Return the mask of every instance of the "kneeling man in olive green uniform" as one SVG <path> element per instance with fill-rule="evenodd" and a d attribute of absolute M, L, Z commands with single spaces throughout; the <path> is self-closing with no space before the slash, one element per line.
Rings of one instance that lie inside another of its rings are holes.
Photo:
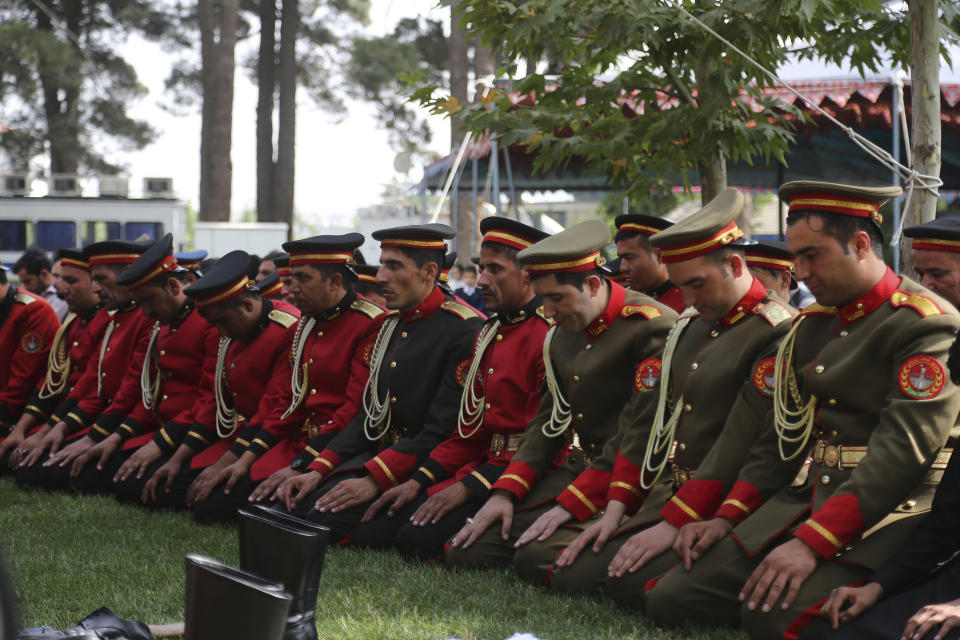
<path fill-rule="evenodd" d="M 610 232 L 605 223 L 592 219 L 536 243 L 519 253 L 517 258 L 529 273 L 536 293 L 541 297 L 545 315 L 557 322 L 544 339 L 545 387 L 537 413 L 528 426 L 514 459 L 492 486 L 492 495 L 468 524 L 451 539 L 444 558 L 449 566 L 476 568 L 510 564 L 517 548 L 535 539 L 546 540 L 563 524 L 588 520 L 603 510 L 622 424 L 632 424 L 635 415 L 652 421 L 656 405 L 655 386 L 665 339 L 677 317 L 674 311 L 643 294 L 629 291 L 605 278 L 600 250 L 610 241 Z M 631 397 L 636 385 L 644 385 L 648 392 Z"/>
<path fill-rule="evenodd" d="M 660 623 L 672 625 L 688 618 L 707 623 L 742 623 L 751 638 L 795 637 L 818 613 L 820 605 L 834 587 L 862 580 L 894 553 L 928 510 L 950 450 L 944 449 L 960 413 L 960 390 L 950 381 L 944 366 L 960 317 L 952 304 L 887 268 L 881 257 L 880 204 L 900 193 L 899 187 L 871 188 L 802 181 L 784 184 L 779 195 L 789 205 L 787 242 L 796 259 L 796 274 L 818 299 L 796 318 L 775 359 L 773 427 L 763 431 L 715 518 L 683 527 L 677 546 L 693 568 L 674 567 L 645 594 L 647 615 Z"/>
<path fill-rule="evenodd" d="M 544 555 L 548 565 L 555 558 L 549 580 L 552 589 L 564 592 L 603 592 L 624 606 L 642 607 L 644 585 L 680 562 L 672 547 L 681 526 L 712 515 L 723 495 L 729 491 L 771 408 L 774 355 L 795 313 L 748 271 L 743 245 L 734 242 L 743 235 L 735 222 L 745 200 L 740 192 L 729 188 L 698 212 L 650 239 L 690 307 L 685 311 L 667 339 L 658 394 L 659 401 L 654 424 L 639 425 L 624 436 L 611 481 L 605 514 L 582 534 L 567 530 L 517 553 Z"/>

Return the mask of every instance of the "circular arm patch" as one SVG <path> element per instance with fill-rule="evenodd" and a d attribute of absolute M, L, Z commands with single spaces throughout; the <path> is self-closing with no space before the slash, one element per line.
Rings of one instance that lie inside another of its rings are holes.
<path fill-rule="evenodd" d="M 754 385 L 759 392 L 765 396 L 772 398 L 775 390 L 775 360 L 774 356 L 763 360 L 758 364 L 753 376 L 753 381 Z"/>
<path fill-rule="evenodd" d="M 902 365 L 899 372 L 899 385 L 903 393 L 910 398 L 919 399 L 928 399 L 936 397 L 941 391 L 945 384 L 945 374 L 943 368 L 937 360 L 931 356 L 925 355 L 919 355 L 908 358 Z"/>
<path fill-rule="evenodd" d="M 638 365 L 635 375 L 635 387 L 637 391 L 643 393 L 653 391 L 660 377 L 662 366 L 661 360 L 656 358 L 647 358 Z"/>

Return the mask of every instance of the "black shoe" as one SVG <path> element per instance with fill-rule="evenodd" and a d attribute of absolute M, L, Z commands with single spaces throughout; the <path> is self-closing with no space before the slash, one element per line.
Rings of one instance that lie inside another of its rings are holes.
<path fill-rule="evenodd" d="M 283 637 L 291 596 L 284 591 L 281 584 L 266 580 L 250 572 L 230 567 L 210 558 L 190 553 L 186 558 L 185 640 L 279 640 Z"/>
<path fill-rule="evenodd" d="M 107 607 L 101 607 L 81 621 L 75 627 L 60 631 L 47 626 L 22 630 L 18 633 L 17 640 L 54 640 L 62 638 L 80 638 L 90 640 L 153 640 L 153 636 L 146 625 L 138 621 L 121 619 Z"/>
<path fill-rule="evenodd" d="M 290 515 L 261 507 L 239 510 L 240 565 L 245 569 L 281 583 L 293 597 L 290 609 L 284 640 L 317 640 L 315 613 L 319 586 L 325 554 L 329 539 L 329 528 Z"/>

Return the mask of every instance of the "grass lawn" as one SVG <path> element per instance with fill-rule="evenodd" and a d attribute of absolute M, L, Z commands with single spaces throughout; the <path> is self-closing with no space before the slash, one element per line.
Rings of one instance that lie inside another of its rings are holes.
<path fill-rule="evenodd" d="M 110 606 L 118 615 L 151 623 L 166 623 L 183 620 L 184 556 L 191 551 L 237 565 L 237 535 L 234 528 L 195 525 L 187 514 L 145 511 L 105 497 L 87 497 L 19 491 L 8 477 L 0 479 L 0 539 L 9 570 L 18 588 L 25 625 L 49 624 L 60 628 L 70 626 L 100 606 Z M 740 640 L 745 637 L 740 631 L 693 627 L 665 632 L 600 600 L 557 596 L 523 583 L 507 571 L 453 574 L 440 566 L 409 564 L 396 554 L 336 548 L 327 553 L 317 612 L 319 634 L 322 639 L 432 639 L 450 638 L 501 640 L 517 632 L 526 631 L 546 640 L 597 638 L 661 640 Z"/>

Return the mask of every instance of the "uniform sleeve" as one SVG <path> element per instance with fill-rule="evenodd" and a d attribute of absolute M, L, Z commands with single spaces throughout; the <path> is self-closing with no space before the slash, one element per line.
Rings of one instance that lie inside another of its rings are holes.
<path fill-rule="evenodd" d="M 868 441 L 866 454 L 849 476 L 823 504 L 793 534 L 825 557 L 830 557 L 860 537 L 862 533 L 895 508 L 921 480 L 946 442 L 960 409 L 960 390 L 950 381 L 945 368 L 949 346 L 953 343 L 956 318 L 942 315 L 919 319 L 904 326 L 897 335 L 891 336 L 894 358 L 888 395 L 879 416 L 879 421 Z M 929 356 L 939 369 L 930 373 L 942 376 L 942 389 L 921 399 L 909 396 L 901 388 L 899 379 L 908 360 L 918 355 Z"/>
<path fill-rule="evenodd" d="M 48 304 L 40 301 L 34 301 L 27 305 L 22 305 L 21 322 L 14 337 L 19 341 L 8 364 L 9 372 L 7 383 L 0 391 L 0 422 L 12 425 L 21 414 L 37 383 L 44 374 L 51 345 L 60 323 L 56 314 Z"/>
<path fill-rule="evenodd" d="M 553 466 L 554 461 L 568 443 L 563 437 L 550 438 L 543 434 L 542 428 L 549 418 L 553 408 L 553 398 L 544 384 L 541 393 L 540 407 L 525 431 L 518 451 L 504 471 L 493 485 L 491 490 L 502 490 L 510 493 L 519 501 L 525 497 L 539 478 Z"/>
<path fill-rule="evenodd" d="M 472 357 L 474 339 L 481 323 L 479 317 L 460 323 L 460 334 L 452 341 L 443 369 L 443 375 L 438 389 L 432 400 L 422 427 L 414 436 L 403 438 L 391 447 L 382 451 L 364 465 L 383 490 L 387 489 L 409 479 L 419 464 L 436 445 L 448 438 L 456 424 L 461 400 L 462 389 L 457 381 L 456 369 L 461 362 Z"/>
<path fill-rule="evenodd" d="M 425 487 L 430 486 L 453 476 L 463 467 L 472 462 L 476 466 L 477 462 L 482 460 L 484 454 L 489 448 L 492 434 L 482 428 L 468 438 L 464 438 L 456 428 L 449 438 L 438 445 L 431 452 L 428 459 L 417 469 L 412 478 Z"/>

